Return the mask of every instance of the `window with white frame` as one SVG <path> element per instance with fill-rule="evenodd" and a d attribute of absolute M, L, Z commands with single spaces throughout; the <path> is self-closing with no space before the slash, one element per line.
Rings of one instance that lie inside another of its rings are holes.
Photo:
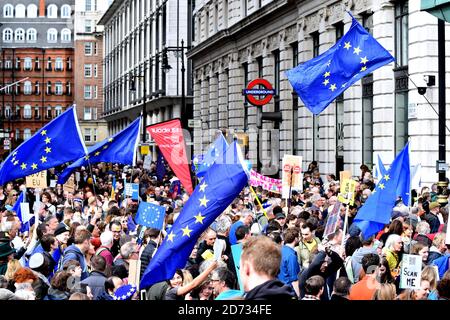
<path fill-rule="evenodd" d="M 14 138 L 16 141 L 20 139 L 20 129 L 16 128 L 15 133 L 15 137 Z"/>
<path fill-rule="evenodd" d="M 19 28 L 15 30 L 15 41 L 18 42 L 24 42 L 25 40 L 25 30 L 21 28 Z"/>
<path fill-rule="evenodd" d="M 30 18 L 37 18 L 37 13 L 38 9 L 36 5 L 35 4 L 31 4 L 27 6 L 27 17 Z"/>
<path fill-rule="evenodd" d="M 6 18 L 13 18 L 14 16 L 14 7 L 10 4 L 6 4 L 3 8 L 3 17 Z"/>
<path fill-rule="evenodd" d="M 25 71 L 29 71 L 32 70 L 32 58 L 28 57 L 24 58 L 24 69 Z"/>
<path fill-rule="evenodd" d="M 58 9 L 56 5 L 52 4 L 47 7 L 47 17 L 50 18 L 57 18 L 57 13 Z"/>
<path fill-rule="evenodd" d="M 35 94 L 38 95 L 40 94 L 40 85 L 39 81 L 36 81 L 35 86 Z"/>
<path fill-rule="evenodd" d="M 98 46 L 96 41 L 93 45 L 94 49 L 94 55 L 97 55 L 98 51 Z"/>
<path fill-rule="evenodd" d="M 6 105 L 5 108 L 5 118 L 10 118 L 11 114 L 11 107 L 10 105 Z"/>
<path fill-rule="evenodd" d="M 55 107 L 55 114 L 56 118 L 57 116 L 61 115 L 62 111 L 62 106 L 58 105 Z"/>
<path fill-rule="evenodd" d="M 85 11 L 88 12 L 93 11 L 92 0 L 85 0 Z"/>
<path fill-rule="evenodd" d="M 90 120 L 94 119 L 92 117 L 92 108 L 90 107 L 84 107 L 84 120 Z"/>
<path fill-rule="evenodd" d="M 70 18 L 71 16 L 71 9 L 70 5 L 63 5 L 61 8 L 61 17 L 64 18 Z"/>
<path fill-rule="evenodd" d="M 39 109 L 40 109 L 38 105 L 36 105 L 34 109 L 34 117 L 37 119 L 41 118 L 40 117 L 40 113 Z"/>
<path fill-rule="evenodd" d="M 85 128 L 84 131 L 84 138 L 85 142 L 91 142 L 91 129 L 89 128 Z"/>
<path fill-rule="evenodd" d="M 55 43 L 57 42 L 58 32 L 56 29 L 52 28 L 51 28 L 47 30 L 47 41 L 51 43 Z"/>
<path fill-rule="evenodd" d="M 61 31 L 61 41 L 65 43 L 70 42 L 71 40 L 71 30 L 66 28 Z"/>
<path fill-rule="evenodd" d="M 25 141 L 26 140 L 30 138 L 31 136 L 31 129 L 27 128 L 24 129 L 24 133 L 23 137 Z"/>
<path fill-rule="evenodd" d="M 13 40 L 13 30 L 9 28 L 7 28 L 3 30 L 3 41 L 6 42 L 12 42 Z"/>
<path fill-rule="evenodd" d="M 87 56 L 88 56 L 92 55 L 92 51 L 93 47 L 92 42 L 87 42 L 84 44 L 85 54 Z"/>
<path fill-rule="evenodd" d="M 97 128 L 93 128 L 93 141 L 95 142 L 97 139 Z"/>
<path fill-rule="evenodd" d="M 24 108 L 24 113 L 23 115 L 25 119 L 31 119 L 32 117 L 32 112 L 31 105 L 25 105 Z"/>
<path fill-rule="evenodd" d="M 26 16 L 25 12 L 26 10 L 25 6 L 22 4 L 18 4 L 17 6 L 16 4 L 15 13 L 15 17 L 18 18 L 25 18 Z"/>
<path fill-rule="evenodd" d="M 51 106 L 47 106 L 46 113 L 46 117 L 47 119 L 51 119 L 52 117 L 52 110 Z"/>
<path fill-rule="evenodd" d="M 84 67 L 84 76 L 87 77 L 92 77 L 92 64 L 85 64 Z"/>
<path fill-rule="evenodd" d="M 63 69 L 63 59 L 59 57 L 58 56 L 55 60 L 55 71 L 62 71 Z"/>
<path fill-rule="evenodd" d="M 15 116 L 20 119 L 20 106 L 18 105 L 16 105 L 16 109 Z"/>
<path fill-rule="evenodd" d="M 92 32 L 92 20 L 88 19 L 85 20 L 84 28 L 84 32 L 88 33 Z"/>
<path fill-rule="evenodd" d="M 92 99 L 92 86 L 88 85 L 85 85 L 84 88 L 84 99 Z"/>
<path fill-rule="evenodd" d="M 93 86 L 93 92 L 94 90 L 93 98 L 96 99 L 97 99 L 98 95 L 97 97 L 98 93 L 98 87 L 97 86 Z"/>
<path fill-rule="evenodd" d="M 31 95 L 32 93 L 32 82 L 30 81 L 25 81 L 24 84 L 24 94 L 27 95 Z"/>
<path fill-rule="evenodd" d="M 63 93 L 63 86 L 62 82 L 58 81 L 55 84 L 55 94 L 58 95 L 62 95 Z"/>
<path fill-rule="evenodd" d="M 33 43 L 37 41 L 37 33 L 36 29 L 32 28 L 31 28 L 27 30 L 26 34 L 27 42 L 32 43 Z"/>
<path fill-rule="evenodd" d="M 96 63 L 94 66 L 94 77 L 98 77 L 98 66 Z"/>
<path fill-rule="evenodd" d="M 9 82 L 5 83 L 5 87 L 4 90 L 3 90 L 5 94 L 10 95 L 12 92 L 12 88 L 11 83 L 7 83 Z"/>

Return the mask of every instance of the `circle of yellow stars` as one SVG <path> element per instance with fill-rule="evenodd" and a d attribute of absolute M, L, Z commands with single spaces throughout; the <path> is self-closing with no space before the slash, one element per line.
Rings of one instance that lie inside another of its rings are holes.
<path fill-rule="evenodd" d="M 109 147 L 108 143 L 110 144 L 115 140 L 112 138 L 113 137 L 109 138 L 107 143 L 101 147 L 100 147 L 93 151 L 89 154 L 84 157 L 84 160 L 87 161 L 94 157 L 98 157 L 101 153 L 101 152 L 105 150 Z"/>
<path fill-rule="evenodd" d="M 377 185 L 377 189 L 376 187 L 375 190 L 373 190 L 372 194 L 376 193 L 378 189 L 379 190 L 384 190 L 385 188 L 385 183 L 390 180 L 390 176 L 387 174 L 385 175 L 384 175 L 382 179 L 381 179 Z"/>
<path fill-rule="evenodd" d="M 22 171 L 28 169 L 26 168 L 30 168 L 34 171 L 38 171 L 39 169 L 39 161 L 41 162 L 40 164 L 42 165 L 48 162 L 48 156 L 52 151 L 51 144 L 52 138 L 47 135 L 47 130 L 43 129 L 40 133 L 41 137 L 45 140 L 42 141 L 45 143 L 45 150 L 44 148 L 45 156 L 44 153 L 38 161 L 34 161 L 30 164 L 24 161 L 22 163 L 18 158 L 18 152 L 17 150 L 13 152 L 11 162 L 12 162 L 14 166 L 16 166 L 20 164 L 20 166 L 19 166 Z"/>

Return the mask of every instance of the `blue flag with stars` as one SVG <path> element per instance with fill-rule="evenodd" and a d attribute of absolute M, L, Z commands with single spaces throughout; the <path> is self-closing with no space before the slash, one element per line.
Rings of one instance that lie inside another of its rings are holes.
<path fill-rule="evenodd" d="M 78 159 L 87 153 L 87 151 L 81 136 L 78 126 L 75 108 L 71 107 L 63 113 L 35 133 L 32 137 L 25 141 L 8 156 L 0 169 L 0 185 L 29 175 L 38 173 L 44 170 Z"/>
<path fill-rule="evenodd" d="M 393 56 L 378 42 L 352 17 L 352 23 L 349 30 L 335 45 L 325 52 L 318 56 L 286 72 L 287 77 L 293 88 L 297 93 L 307 108 L 315 115 L 319 114 L 337 97 L 358 80 L 384 65 L 389 63 L 395 60 Z"/>
<path fill-rule="evenodd" d="M 224 155 L 224 151 L 228 148 L 228 144 L 222 133 L 216 138 L 216 139 L 210 146 L 207 152 L 204 156 L 201 162 L 199 162 L 197 167 L 196 174 L 197 177 L 203 177 L 215 161 L 221 161 L 220 156 Z"/>
<path fill-rule="evenodd" d="M 19 197 L 14 205 L 12 209 L 12 211 L 16 212 L 17 217 L 18 217 L 21 222 L 21 228 L 20 232 L 24 232 L 29 231 L 30 227 L 30 223 L 28 218 L 25 222 L 25 217 L 23 217 L 21 208 L 20 204 L 23 202 L 25 202 L 25 191 L 26 190 L 22 191 Z"/>
<path fill-rule="evenodd" d="M 166 171 L 164 157 L 162 153 L 158 147 L 158 156 L 156 164 L 156 174 L 158 181 L 162 181 L 165 175 L 166 175 Z"/>
<path fill-rule="evenodd" d="M 65 169 L 58 177 L 58 184 L 64 184 L 75 169 L 82 166 L 87 166 L 91 163 L 92 164 L 102 162 L 120 163 L 126 165 L 134 165 L 136 158 L 136 151 L 139 139 L 141 117 L 139 117 L 126 128 L 113 136 L 98 143 L 88 149 L 88 154 L 78 158 L 77 160 Z"/>
<path fill-rule="evenodd" d="M 353 222 L 362 232 L 365 240 L 383 229 L 385 224 L 389 224 L 391 217 L 391 213 L 397 199 L 400 195 L 404 203 L 408 207 L 410 195 L 410 171 L 409 148 L 409 142 L 396 157 L 386 175 L 380 180 L 372 194 L 366 201 L 364 205 L 360 208 Z"/>
<path fill-rule="evenodd" d="M 233 201 L 247 184 L 250 175 L 245 164 L 237 142 L 233 142 L 225 152 L 224 157 L 225 161 L 222 163 L 214 163 L 206 173 L 202 183 L 198 184 L 191 196 L 183 208 L 179 216 L 175 221 L 170 232 L 166 237 L 147 267 L 141 279 L 140 288 L 147 288 L 153 284 L 162 281 L 172 278 L 177 268 L 183 268 L 199 237 L 207 228 Z"/>
<path fill-rule="evenodd" d="M 135 218 L 136 223 L 149 228 L 153 228 L 161 230 L 163 226 L 165 215 L 165 211 L 166 211 L 165 207 L 146 202 L 141 202 L 139 205 L 138 211 Z"/>

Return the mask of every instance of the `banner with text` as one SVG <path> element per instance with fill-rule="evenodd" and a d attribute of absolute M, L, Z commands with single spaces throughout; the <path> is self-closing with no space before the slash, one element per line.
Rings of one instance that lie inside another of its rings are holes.
<path fill-rule="evenodd" d="M 38 173 L 30 175 L 26 177 L 26 187 L 29 188 L 38 188 L 40 189 L 47 188 L 47 170 L 45 170 Z"/>
<path fill-rule="evenodd" d="M 250 170 L 250 185 L 254 187 L 256 187 L 260 186 L 265 190 L 280 194 L 281 194 L 282 188 L 282 182 L 280 179 L 276 179 L 268 177 L 258 173 L 254 170 Z"/>
<path fill-rule="evenodd" d="M 302 156 L 288 155 L 284 155 L 282 162 L 282 198 L 287 199 L 291 197 L 290 191 L 295 190 L 301 191 L 303 187 L 303 183 L 302 162 Z"/>

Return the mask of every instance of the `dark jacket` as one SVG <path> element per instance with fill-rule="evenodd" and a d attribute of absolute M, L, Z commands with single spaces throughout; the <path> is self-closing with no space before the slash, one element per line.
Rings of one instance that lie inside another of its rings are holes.
<path fill-rule="evenodd" d="M 46 277 L 42 274 L 38 272 L 34 272 L 37 277 L 38 275 L 38 279 L 35 280 L 32 284 L 33 289 L 36 295 L 36 300 L 42 300 L 47 296 L 50 285 Z"/>
<path fill-rule="evenodd" d="M 431 213 L 429 213 L 424 216 L 424 220 L 428 222 L 430 226 L 430 232 L 431 234 L 436 233 L 438 232 L 440 225 L 440 224 L 439 220 L 437 216 Z"/>
<path fill-rule="evenodd" d="M 52 288 L 49 288 L 47 296 L 43 299 L 46 300 L 68 300 L 69 298 L 69 293 Z"/>
<path fill-rule="evenodd" d="M 331 299 L 330 297 L 330 301 L 335 301 L 339 302 L 343 301 L 346 302 L 344 301 L 349 301 L 349 299 L 335 294 L 332 294 Z"/>
<path fill-rule="evenodd" d="M 258 286 L 249 291 L 245 296 L 245 300 L 296 300 L 297 298 L 296 294 L 293 288 L 286 285 L 282 282 L 277 279 L 269 280 Z"/>
<path fill-rule="evenodd" d="M 204 260 L 202 256 L 202 255 L 205 251 L 209 249 L 209 250 L 213 251 L 213 246 L 210 246 L 205 243 L 207 242 L 203 240 L 199 245 L 198 248 L 196 260 L 197 264 L 201 264 Z"/>
<path fill-rule="evenodd" d="M 61 264 L 59 269 L 62 270 L 62 265 L 63 267 L 65 263 L 70 260 L 75 260 L 79 262 L 82 269 L 81 280 L 82 280 L 86 279 L 89 275 L 88 271 L 85 257 L 78 247 L 74 246 L 76 245 L 71 245 L 65 249 L 63 257 L 61 261 Z"/>
<path fill-rule="evenodd" d="M 97 271 L 93 271 L 89 276 L 89 277 L 80 282 L 83 284 L 86 284 L 91 288 L 94 300 L 98 300 L 97 299 L 105 290 L 105 282 L 107 278 L 104 273 Z"/>
<path fill-rule="evenodd" d="M 146 269 L 152 258 L 154 251 L 157 246 L 157 244 L 155 241 L 151 240 L 149 242 L 142 253 L 140 259 L 141 263 L 140 276 L 141 280 Z"/>

